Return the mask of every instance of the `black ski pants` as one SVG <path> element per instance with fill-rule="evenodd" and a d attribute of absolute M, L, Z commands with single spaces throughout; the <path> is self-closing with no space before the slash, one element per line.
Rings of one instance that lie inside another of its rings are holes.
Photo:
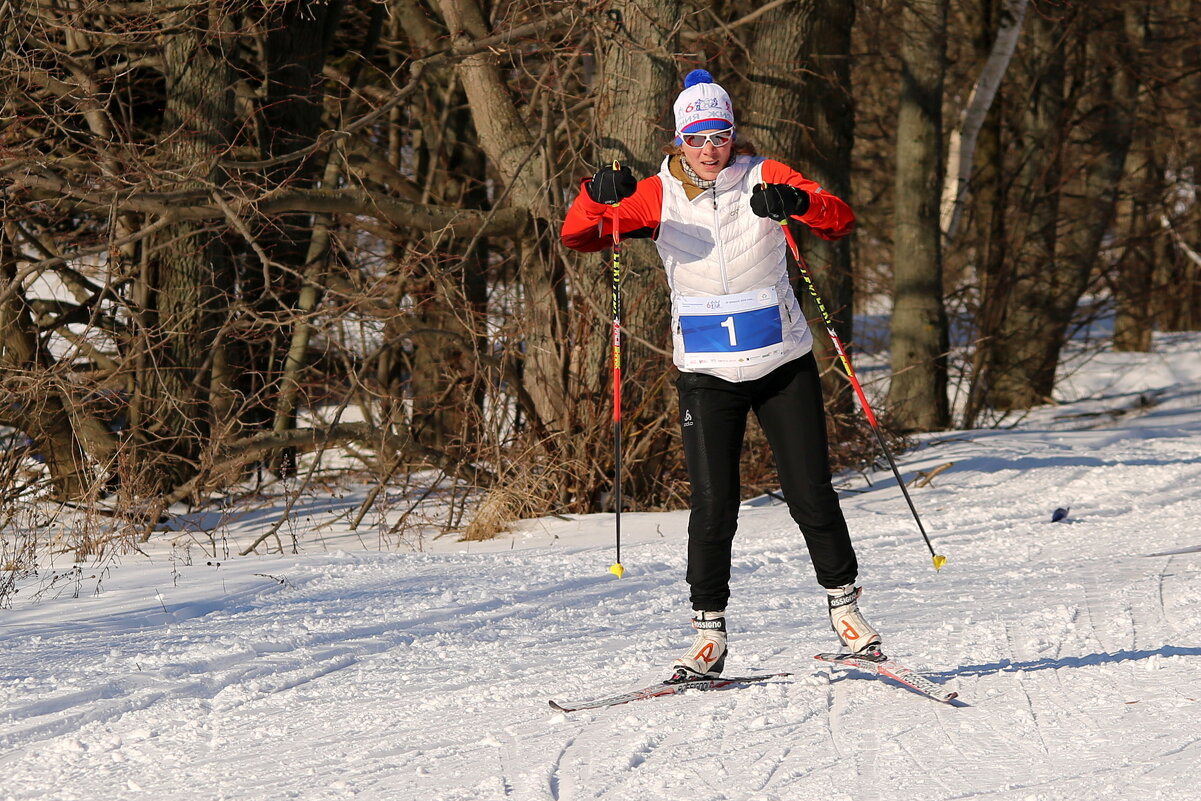
<path fill-rule="evenodd" d="M 691 486 L 687 576 L 694 610 L 724 611 L 729 598 L 732 544 L 740 501 L 739 461 L 749 411 L 755 412 L 773 452 L 782 489 L 792 517 L 803 535 L 820 585 L 831 589 L 857 580 L 857 561 L 835 490 L 832 486 L 820 378 L 813 353 L 783 365 L 760 379 L 735 383 L 702 373 L 681 373 L 677 381 L 686 464 Z"/>

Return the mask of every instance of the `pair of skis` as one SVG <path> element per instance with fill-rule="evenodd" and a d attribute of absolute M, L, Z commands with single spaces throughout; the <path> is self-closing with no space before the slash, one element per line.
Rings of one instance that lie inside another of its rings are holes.
<path fill-rule="evenodd" d="M 712 690 L 762 683 L 775 679 L 789 677 L 791 673 L 771 673 L 748 676 L 704 678 L 662 681 L 644 688 L 594 700 L 571 702 L 549 701 L 550 706 L 558 712 L 571 712 L 599 709 L 651 698 L 673 695 L 689 690 Z M 917 671 L 882 654 L 821 653 L 814 656 L 817 660 L 843 667 L 857 669 L 890 679 L 934 700 L 949 704 L 959 694 L 945 689 Z"/>

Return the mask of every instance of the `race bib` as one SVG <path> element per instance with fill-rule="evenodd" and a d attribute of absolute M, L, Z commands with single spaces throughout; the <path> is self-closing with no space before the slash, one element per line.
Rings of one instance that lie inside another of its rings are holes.
<path fill-rule="evenodd" d="M 683 364 L 684 368 L 731 367 L 745 367 L 783 355 L 783 329 L 776 289 L 772 287 L 745 293 L 711 297 L 682 297 L 678 299 L 679 323 L 684 345 Z"/>

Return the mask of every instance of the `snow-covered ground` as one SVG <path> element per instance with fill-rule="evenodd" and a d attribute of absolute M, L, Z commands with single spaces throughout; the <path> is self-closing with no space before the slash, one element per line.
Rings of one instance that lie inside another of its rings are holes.
<path fill-rule="evenodd" d="M 834 645 L 803 546 L 783 507 L 765 500 L 743 507 L 734 568 L 730 672 L 792 671 L 792 678 L 754 686 L 645 701 L 593 713 L 555 714 L 546 700 L 600 696 L 658 679 L 690 638 L 684 571 L 685 513 L 624 515 L 623 579 L 610 576 L 612 516 L 539 520 L 488 544 L 427 541 L 420 552 L 382 551 L 355 538 L 313 534 L 321 519 L 355 505 L 361 497 L 315 499 L 284 537 L 297 534 L 302 554 L 240 558 L 162 544 L 103 573 L 89 567 L 34 602 L 35 581 L 0 616 L 0 799 L 531 799 L 792 801 L 796 799 L 1176 799 L 1191 793 L 1201 766 L 1201 336 L 1164 335 L 1151 355 L 1105 354 L 1075 369 L 1061 394 L 1076 401 L 1037 410 L 1011 430 L 964 431 L 932 437 L 900 460 L 906 477 L 952 463 L 913 496 L 946 567 L 937 574 L 890 474 L 846 478 L 843 504 L 860 552 L 865 612 L 884 631 L 886 649 L 960 693 L 961 705 L 942 705 L 885 681 L 822 666 L 810 657 Z M 245 544 L 271 521 L 262 511 L 243 523 L 225 523 L 221 541 Z"/>

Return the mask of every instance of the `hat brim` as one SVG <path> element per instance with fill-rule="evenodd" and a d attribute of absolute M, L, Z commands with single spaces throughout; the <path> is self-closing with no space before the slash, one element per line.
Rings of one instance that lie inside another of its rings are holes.
<path fill-rule="evenodd" d="M 679 132 L 688 134 L 729 129 L 735 127 L 730 120 L 722 118 L 708 118 L 706 119 L 698 120 L 683 127 Z"/>

